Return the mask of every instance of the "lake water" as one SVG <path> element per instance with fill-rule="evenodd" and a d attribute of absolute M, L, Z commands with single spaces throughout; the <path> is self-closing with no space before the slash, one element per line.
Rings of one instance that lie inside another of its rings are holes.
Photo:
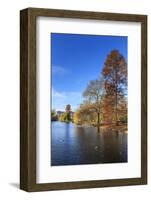
<path fill-rule="evenodd" d="M 99 133 L 95 127 L 79 126 L 72 123 L 66 123 L 57 121 L 52 123 L 51 130 L 51 166 L 68 165 L 88 164 L 107 163 L 116 163 L 127 162 L 127 134 L 123 132 L 112 130 L 107 130 L 101 129 Z"/>

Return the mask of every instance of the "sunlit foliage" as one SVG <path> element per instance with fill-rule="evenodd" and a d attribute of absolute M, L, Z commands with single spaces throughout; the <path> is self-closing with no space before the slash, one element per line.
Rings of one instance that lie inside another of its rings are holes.
<path fill-rule="evenodd" d="M 74 114 L 74 122 L 78 124 L 91 124 L 99 126 L 102 124 L 115 124 L 117 125 L 121 123 L 127 123 L 127 64 L 124 57 L 120 54 L 118 50 L 112 50 L 107 57 L 102 71 L 101 72 L 100 78 L 95 80 L 91 80 L 88 84 L 84 92 L 83 93 L 84 101 L 77 110 Z"/>

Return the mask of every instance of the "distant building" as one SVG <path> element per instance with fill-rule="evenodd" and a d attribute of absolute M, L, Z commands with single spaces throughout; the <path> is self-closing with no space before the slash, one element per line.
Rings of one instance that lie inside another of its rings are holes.
<path fill-rule="evenodd" d="M 65 112 L 61 111 L 57 111 L 57 113 L 58 119 L 61 115 L 62 114 Z"/>
<path fill-rule="evenodd" d="M 58 111 L 56 112 L 58 117 L 58 118 L 64 113 L 66 112 L 64 111 Z M 70 118 L 73 119 L 74 112 L 72 111 L 70 111 Z"/>

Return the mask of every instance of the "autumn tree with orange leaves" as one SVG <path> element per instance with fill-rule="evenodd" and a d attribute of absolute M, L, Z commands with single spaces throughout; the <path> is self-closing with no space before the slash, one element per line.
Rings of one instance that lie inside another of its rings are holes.
<path fill-rule="evenodd" d="M 84 101 L 77 110 L 74 115 L 74 122 L 80 124 L 84 124 L 95 125 L 98 127 L 102 125 L 109 125 L 111 124 L 118 125 L 122 123 L 127 123 L 127 64 L 125 59 L 123 55 L 117 50 L 112 50 L 106 59 L 100 76 L 98 79 L 90 81 L 87 86 L 83 93 Z"/>
<path fill-rule="evenodd" d="M 107 57 L 103 67 L 102 74 L 104 82 L 104 88 L 105 92 L 103 102 L 102 101 L 103 107 L 103 117 L 105 122 L 108 123 L 115 123 L 117 126 L 119 121 L 123 118 L 127 116 L 127 64 L 124 57 L 123 56 L 118 50 L 114 50 L 110 52 L 110 53 Z"/>

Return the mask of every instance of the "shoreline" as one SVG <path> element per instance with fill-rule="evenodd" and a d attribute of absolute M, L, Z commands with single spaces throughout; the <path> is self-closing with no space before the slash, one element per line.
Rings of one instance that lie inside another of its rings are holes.
<path fill-rule="evenodd" d="M 123 132 L 128 133 L 128 128 L 127 124 L 121 124 L 117 125 L 113 124 L 108 124 L 104 125 L 106 124 L 102 125 L 104 124 L 98 126 L 97 124 L 93 125 L 95 124 L 77 124 L 72 121 L 68 122 L 65 122 L 57 120 L 55 121 L 50 121 L 52 122 L 56 122 L 67 123 L 67 124 L 71 123 L 78 126 L 82 126 L 85 127 L 85 126 L 89 127 L 93 127 L 101 129 L 105 129 L 116 130 L 125 131 Z"/>

